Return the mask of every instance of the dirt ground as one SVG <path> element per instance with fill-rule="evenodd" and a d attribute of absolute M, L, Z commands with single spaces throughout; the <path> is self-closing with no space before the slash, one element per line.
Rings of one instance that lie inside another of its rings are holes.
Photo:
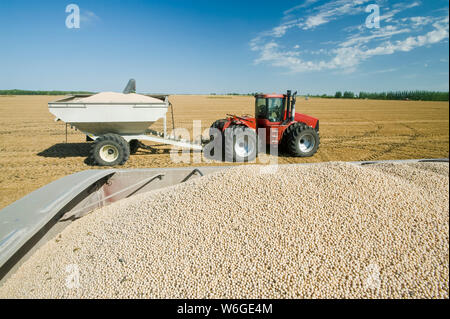
<path fill-rule="evenodd" d="M 317 154 L 310 158 L 297 158 L 281 155 L 277 158 L 279 163 L 291 163 L 337 161 L 350 161 L 425 158 L 441 158 L 449 156 L 449 104 L 445 102 L 381 101 L 372 100 L 319 99 L 297 99 L 296 111 L 320 118 L 321 145 Z M 65 175 L 88 169 L 97 168 L 88 165 L 85 160 L 91 144 L 85 142 L 85 135 L 69 127 L 67 144 L 65 141 L 65 123 L 54 121 L 54 116 L 48 113 L 47 102 L 60 98 L 53 96 L 0 96 L 0 209 L 32 191 Z M 176 95 L 170 97 L 174 110 L 175 127 L 184 127 L 192 130 L 192 120 L 202 120 L 202 128 L 207 128 L 216 119 L 225 117 L 226 113 L 239 114 L 254 114 L 254 98 L 233 96 L 198 96 Z M 130 158 L 122 168 L 128 168 L 218 165 L 230 165 L 230 163 L 174 163 L 171 158 L 174 154 L 169 145 L 153 145 L 153 150 L 141 150 Z M 158 121 L 151 128 L 162 129 L 162 124 Z M 168 113 L 168 127 L 173 127 Z"/>

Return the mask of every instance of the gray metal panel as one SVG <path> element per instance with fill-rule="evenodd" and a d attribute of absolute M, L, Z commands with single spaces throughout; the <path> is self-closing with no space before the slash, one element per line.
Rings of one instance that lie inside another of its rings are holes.
<path fill-rule="evenodd" d="M 53 182 L 29 194 L 8 206 L 0 211 L 0 268 L 19 249 L 56 215 L 60 210 L 85 189 L 96 182 L 100 179 L 113 174 L 115 170 L 89 170 L 73 174 Z"/>
<path fill-rule="evenodd" d="M 0 211 L 0 283 L 12 273 L 41 246 L 60 232 L 72 221 L 91 211 L 110 204 L 121 199 L 145 192 L 177 184 L 184 181 L 227 168 L 220 167 L 201 167 L 202 171 L 192 167 L 167 168 L 131 169 L 117 170 L 113 169 L 89 170 L 69 175 L 51 183 L 29 194 Z"/>

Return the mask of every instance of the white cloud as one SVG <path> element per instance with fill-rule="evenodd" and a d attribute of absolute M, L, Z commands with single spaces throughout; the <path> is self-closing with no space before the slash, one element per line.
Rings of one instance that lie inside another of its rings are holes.
<path fill-rule="evenodd" d="M 284 15 L 288 15 L 297 10 L 300 9 L 307 7 L 318 1 L 319 0 L 305 0 L 303 3 L 293 7 L 285 11 L 284 10 Z"/>
<path fill-rule="evenodd" d="M 388 10 L 387 9 L 387 13 L 384 15 L 380 16 L 380 21 L 391 22 L 393 21 L 393 17 L 399 13 L 405 10 L 416 7 L 421 5 L 422 4 L 418 1 L 414 1 L 416 2 L 408 3 L 398 3 L 393 6 L 396 9 Z"/>
<path fill-rule="evenodd" d="M 368 43 L 375 39 L 391 38 L 393 36 L 398 34 L 410 32 L 410 29 L 398 29 L 393 26 L 387 26 L 382 28 L 374 30 L 372 34 L 367 36 L 363 36 L 357 35 L 351 36 L 344 42 L 339 45 L 343 47 L 346 47 L 354 45 L 358 45 Z"/>
<path fill-rule="evenodd" d="M 424 26 L 433 22 L 433 19 L 430 17 L 422 17 L 418 16 L 420 17 L 410 17 L 409 20 L 413 23 L 413 27 L 419 27 Z"/>
<path fill-rule="evenodd" d="M 398 70 L 397 68 L 391 68 L 387 69 L 379 70 L 371 72 L 370 73 L 374 74 L 387 73 L 394 72 Z"/>
<path fill-rule="evenodd" d="M 397 52 L 408 52 L 418 47 L 431 45 L 442 41 L 449 37 L 448 17 L 411 17 L 392 20 L 393 17 L 404 10 L 418 6 L 420 2 L 396 4 L 390 12 L 384 16 L 385 24 L 381 29 L 369 29 L 358 26 L 344 29 L 349 32 L 356 31 L 356 33 L 348 35 L 345 40 L 334 44 L 335 48 L 329 49 L 306 50 L 298 51 L 301 45 L 295 45 L 293 50 L 288 50 L 281 43 L 282 37 L 291 29 L 296 27 L 311 33 L 315 28 L 338 18 L 364 11 L 367 0 L 352 1 L 346 0 L 338 0 L 315 7 L 307 16 L 285 22 L 253 39 L 250 43 L 251 49 L 258 52 L 259 56 L 254 63 L 267 63 L 277 67 L 283 67 L 292 72 L 301 72 L 340 69 L 353 71 L 362 62 L 374 56 L 393 54 Z M 307 1 L 302 4 L 284 12 L 290 14 L 301 8 L 313 1 Z M 403 39 L 397 39 L 403 34 L 411 34 Z M 316 58 L 306 58 L 305 55 L 310 55 Z M 390 24 L 386 25 L 387 20 L 394 21 Z M 428 32 L 423 31 L 426 27 Z"/>
<path fill-rule="evenodd" d="M 371 0 L 342 0 L 332 1 L 309 10 L 309 14 L 305 16 L 303 14 L 299 17 L 295 17 L 294 13 L 299 10 L 309 6 L 319 0 L 308 0 L 301 4 L 284 11 L 283 23 L 275 27 L 271 30 L 263 33 L 263 35 L 277 37 L 282 37 L 290 29 L 296 27 L 305 30 L 310 30 L 346 15 L 354 15 L 364 11 L 364 6 L 361 5 Z"/>
<path fill-rule="evenodd" d="M 92 24 L 100 20 L 100 19 L 94 12 L 87 10 L 83 10 L 81 7 L 80 14 L 80 20 L 81 24 L 88 25 Z"/>
<path fill-rule="evenodd" d="M 330 17 L 325 14 L 319 14 L 317 15 L 308 17 L 303 27 L 301 27 L 305 30 L 313 28 L 322 24 L 328 23 L 330 21 L 326 18 Z"/>
<path fill-rule="evenodd" d="M 346 0 L 338 0 L 329 2 L 316 8 L 312 14 L 307 17 L 305 22 L 298 23 L 300 27 L 304 30 L 314 29 L 316 27 L 337 19 L 344 16 L 349 15 L 354 15 L 364 11 L 365 7 L 362 5 L 370 0 L 360 0 L 356 1 Z"/>

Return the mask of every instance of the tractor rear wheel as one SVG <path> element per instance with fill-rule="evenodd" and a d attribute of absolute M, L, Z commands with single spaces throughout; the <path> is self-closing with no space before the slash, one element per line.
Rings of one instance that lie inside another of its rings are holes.
<path fill-rule="evenodd" d="M 293 156 L 302 157 L 308 157 L 314 155 L 317 151 L 319 147 L 320 142 L 320 138 L 319 134 L 316 130 L 304 123 L 294 123 L 286 129 L 284 136 L 282 145 L 285 151 L 286 151 Z"/>
<path fill-rule="evenodd" d="M 130 154 L 130 150 L 128 142 L 122 137 L 116 134 L 109 133 L 101 136 L 96 139 L 92 146 L 89 157 L 91 161 L 94 165 L 104 166 L 108 166 L 123 165 L 128 159 Z"/>
<path fill-rule="evenodd" d="M 225 155 L 225 160 L 230 161 L 241 162 L 245 162 L 252 161 L 256 158 L 257 154 L 257 137 L 255 131 L 245 126 L 236 125 L 227 128 L 224 133 Z"/>
<path fill-rule="evenodd" d="M 211 142 L 212 141 L 217 133 L 216 129 L 220 131 L 222 131 L 223 126 L 227 120 L 225 119 L 218 119 L 220 120 L 216 120 L 210 127 L 209 133 L 210 137 Z"/>
<path fill-rule="evenodd" d="M 224 125 L 227 120 L 225 119 L 218 119 L 210 126 L 209 133 L 210 138 L 209 142 L 203 151 L 208 156 L 213 159 L 221 161 L 223 160 L 224 150 L 224 137 L 222 131 Z M 215 153 L 215 150 L 220 150 L 220 152 Z M 220 146 L 215 144 L 220 143 Z"/>

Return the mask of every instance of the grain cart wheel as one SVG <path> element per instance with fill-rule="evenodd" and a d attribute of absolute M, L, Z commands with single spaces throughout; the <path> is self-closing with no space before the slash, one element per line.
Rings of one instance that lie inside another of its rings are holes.
<path fill-rule="evenodd" d="M 283 140 L 283 146 L 286 151 L 290 154 L 294 156 L 303 157 L 308 157 L 314 155 L 317 151 L 319 147 L 320 142 L 320 138 L 319 134 L 316 130 L 309 126 L 303 123 L 295 123 L 287 128 Z"/>
<path fill-rule="evenodd" d="M 137 140 L 131 140 L 129 143 L 130 154 L 135 154 L 139 148 L 139 141 Z"/>
<path fill-rule="evenodd" d="M 116 134 L 106 134 L 97 138 L 93 144 L 90 153 L 90 158 L 93 163 L 100 166 L 109 166 L 122 165 L 128 160 L 130 153 L 130 149 L 128 144 L 125 139 L 120 136 Z"/>
<path fill-rule="evenodd" d="M 252 161 L 256 158 L 257 154 L 257 137 L 255 131 L 245 126 L 240 126 L 239 125 L 228 127 L 225 131 L 224 135 L 225 153 L 225 160 L 229 161 L 242 162 Z"/>

